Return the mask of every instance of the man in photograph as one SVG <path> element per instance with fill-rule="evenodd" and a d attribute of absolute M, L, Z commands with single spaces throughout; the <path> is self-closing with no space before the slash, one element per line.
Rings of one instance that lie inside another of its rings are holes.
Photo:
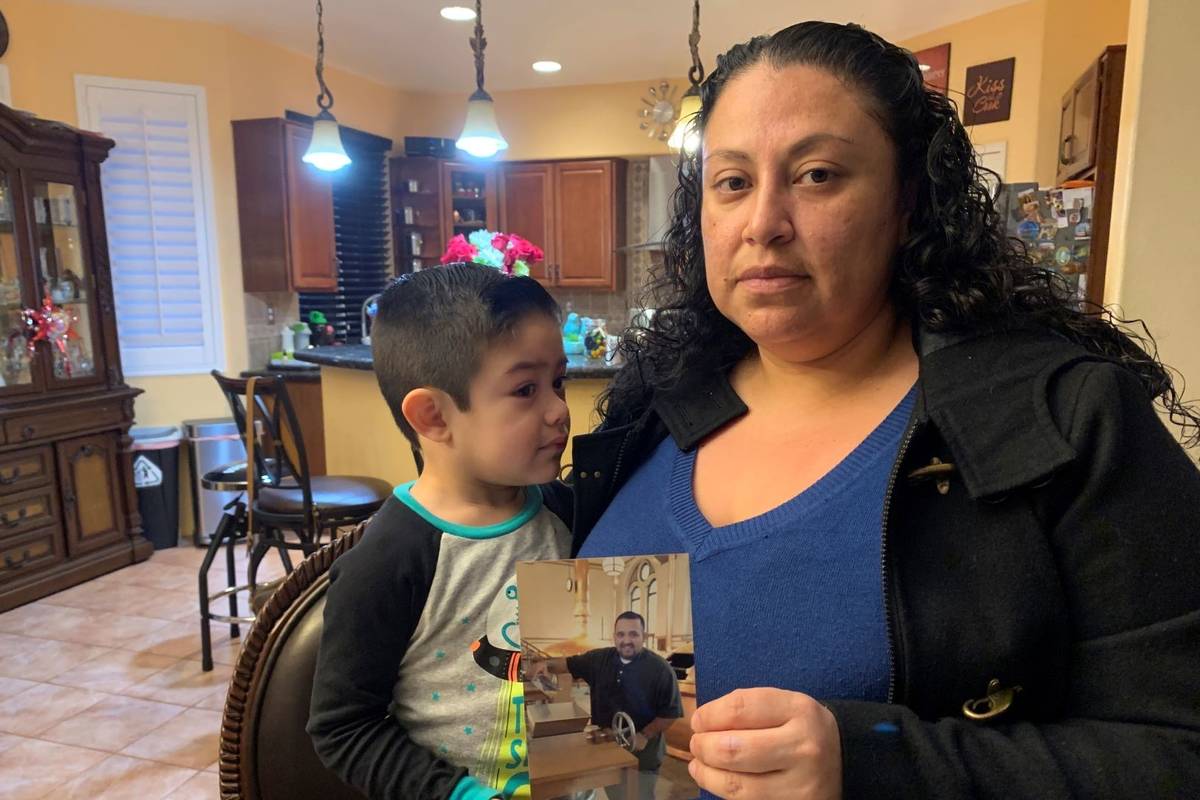
<path fill-rule="evenodd" d="M 529 679 L 545 673 L 569 674 L 588 683 L 590 690 L 592 723 L 605 728 L 612 728 L 614 715 L 621 710 L 631 717 L 636 731 L 633 752 L 639 762 L 639 798 L 626 798 L 621 786 L 609 786 L 605 790 L 610 800 L 652 800 L 658 772 L 664 758 L 666 746 L 663 734 L 683 713 L 677 680 L 673 669 L 663 658 L 645 648 L 645 619 L 637 612 L 627 611 L 616 617 L 613 632 L 613 647 L 595 649 L 578 655 L 528 663 Z"/>

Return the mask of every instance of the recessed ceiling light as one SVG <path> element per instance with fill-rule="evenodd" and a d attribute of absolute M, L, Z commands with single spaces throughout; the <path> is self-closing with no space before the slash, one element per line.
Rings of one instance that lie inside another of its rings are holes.
<path fill-rule="evenodd" d="M 441 9 L 440 13 L 443 18 L 453 21 L 469 21 L 475 19 L 476 15 L 474 9 L 458 6 L 448 6 Z"/>
<path fill-rule="evenodd" d="M 537 61 L 532 64 L 532 68 L 536 71 L 542 73 L 553 73 L 562 70 L 562 66 L 559 62 L 546 60 L 544 61 Z"/>
<path fill-rule="evenodd" d="M 918 65 L 922 72 L 926 72 L 932 69 L 931 65 L 922 63 Z"/>

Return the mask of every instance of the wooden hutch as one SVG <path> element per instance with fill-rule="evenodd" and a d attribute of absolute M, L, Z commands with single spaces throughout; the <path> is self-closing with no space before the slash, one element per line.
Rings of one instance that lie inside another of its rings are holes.
<path fill-rule="evenodd" d="M 6 332 L 0 368 L 0 602 L 3 611 L 149 557 L 153 547 L 142 536 L 133 483 L 129 433 L 137 390 L 124 383 L 120 361 L 99 169 L 115 142 L 100 136 L 0 106 L 0 317 Z M 45 300 L 51 304 L 55 334 L 28 347 L 23 309 L 39 309 Z"/>

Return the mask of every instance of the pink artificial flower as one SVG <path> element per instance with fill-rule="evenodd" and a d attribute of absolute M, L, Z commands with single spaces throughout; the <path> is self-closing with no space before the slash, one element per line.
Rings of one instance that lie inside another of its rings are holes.
<path fill-rule="evenodd" d="M 470 263 L 478 253 L 478 249 L 467 240 L 464 235 L 460 234 L 453 237 L 448 244 L 447 248 L 440 260 L 440 264 L 445 264 L 459 262 L 465 262 Z"/>

